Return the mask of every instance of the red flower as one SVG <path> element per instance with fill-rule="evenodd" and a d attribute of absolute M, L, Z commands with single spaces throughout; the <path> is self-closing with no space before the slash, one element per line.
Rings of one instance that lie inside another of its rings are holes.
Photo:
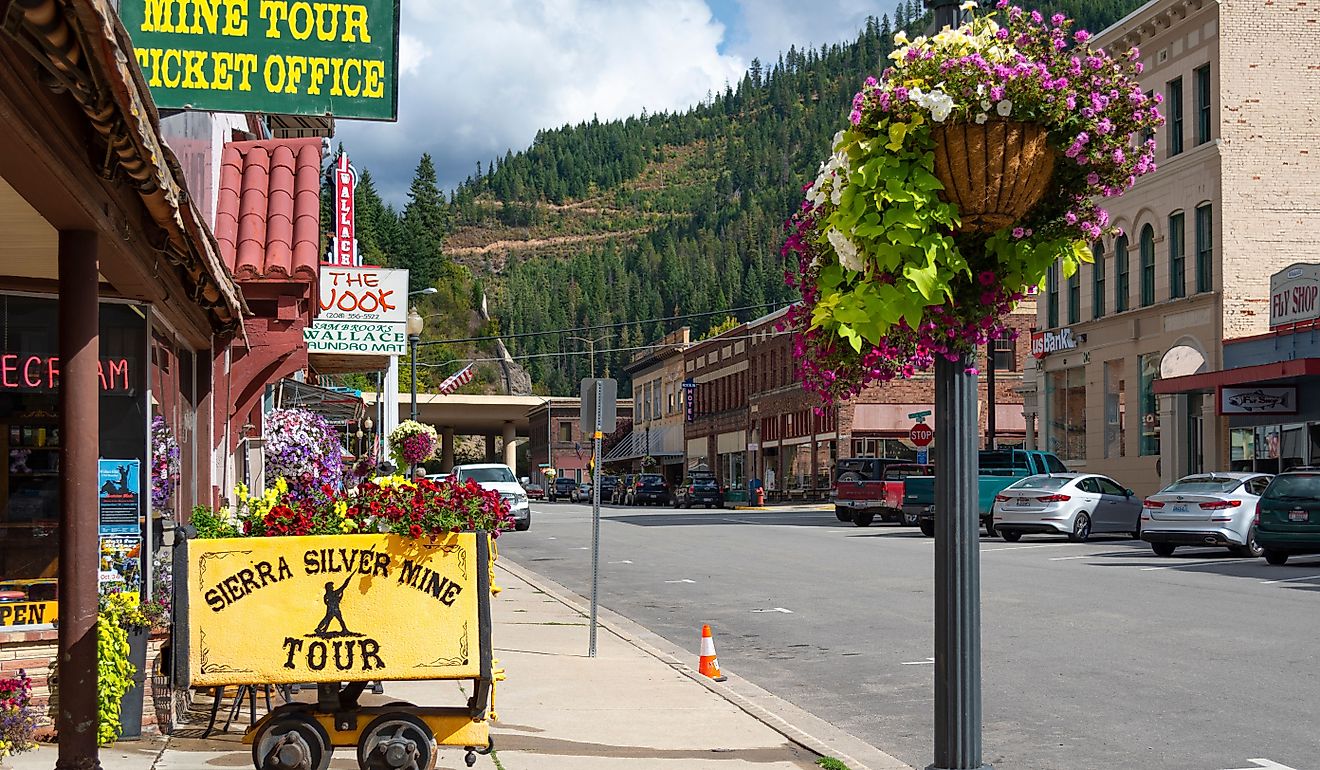
<path fill-rule="evenodd" d="M 422 527 L 417 524 L 412 524 L 409 528 L 409 534 L 412 538 L 416 539 L 421 537 L 423 533 Z"/>

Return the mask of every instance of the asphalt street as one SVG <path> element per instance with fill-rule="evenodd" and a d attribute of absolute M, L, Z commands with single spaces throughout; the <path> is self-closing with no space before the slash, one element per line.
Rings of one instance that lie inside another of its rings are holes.
<path fill-rule="evenodd" d="M 1226 550 L 1181 548 L 1171 560 L 1155 557 L 1146 544 L 1118 537 L 1072 545 L 1062 538 L 1030 535 L 1013 544 L 982 536 L 985 760 L 1000 770 L 1303 768 L 1320 767 L 1315 715 L 1320 714 L 1320 558 L 1295 558 L 1282 568 L 1230 556 Z M 920 769 L 932 761 L 933 540 L 912 529 L 880 524 L 864 529 L 837 522 L 832 511 L 791 509 L 752 511 L 603 508 L 602 513 L 599 603 L 692 650 L 695 667 L 701 624 L 712 624 L 720 665 Z M 532 529 L 500 538 L 500 553 L 586 597 L 590 590 L 590 506 L 542 503 L 534 507 Z"/>

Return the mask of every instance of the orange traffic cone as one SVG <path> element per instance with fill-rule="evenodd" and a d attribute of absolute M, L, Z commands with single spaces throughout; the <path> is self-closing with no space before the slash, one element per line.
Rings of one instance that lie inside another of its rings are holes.
<path fill-rule="evenodd" d="M 712 633 L 709 625 L 703 625 L 699 656 L 699 673 L 716 681 L 725 681 L 726 677 L 722 676 L 716 655 Z"/>

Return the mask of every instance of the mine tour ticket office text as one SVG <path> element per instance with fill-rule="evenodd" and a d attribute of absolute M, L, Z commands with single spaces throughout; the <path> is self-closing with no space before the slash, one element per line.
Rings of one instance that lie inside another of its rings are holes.
<path fill-rule="evenodd" d="M 194 48 L 153 45 L 146 39 L 135 45 L 137 59 L 151 88 L 252 92 L 256 87 L 272 94 L 297 94 L 341 96 L 380 100 L 390 96 L 387 82 L 394 62 L 365 55 L 329 55 L 325 45 L 341 53 L 379 52 L 369 28 L 370 8 L 365 4 L 287 0 L 137 0 L 145 3 L 141 24 L 132 32 L 190 36 L 209 41 Z M 237 50 L 215 50 L 213 40 L 238 39 L 273 49 L 265 53 Z M 320 43 L 319 48 L 301 53 L 292 52 Z"/>

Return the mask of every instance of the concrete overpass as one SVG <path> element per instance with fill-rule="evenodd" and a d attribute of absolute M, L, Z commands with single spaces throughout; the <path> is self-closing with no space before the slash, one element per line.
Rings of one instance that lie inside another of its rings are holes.
<path fill-rule="evenodd" d="M 545 405 L 549 398 L 538 396 L 469 395 L 456 394 L 444 395 L 417 393 L 418 421 L 435 426 L 441 436 L 442 446 L 441 459 L 442 471 L 448 471 L 454 465 L 454 439 L 456 435 L 486 437 L 486 458 L 496 461 L 496 436 L 501 437 L 503 444 L 503 462 L 516 469 L 516 442 L 519 437 L 530 437 L 529 413 L 536 407 Z M 399 393 L 397 407 L 398 421 L 409 419 L 411 412 L 411 394 Z M 376 393 L 364 393 L 363 398 L 370 411 L 376 404 Z M 558 403 L 566 400 L 555 396 L 554 401 Z"/>

